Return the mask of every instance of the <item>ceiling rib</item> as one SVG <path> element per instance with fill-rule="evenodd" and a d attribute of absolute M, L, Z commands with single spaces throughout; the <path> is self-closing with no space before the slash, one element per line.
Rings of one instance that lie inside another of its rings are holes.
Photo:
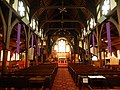
<path fill-rule="evenodd" d="M 63 31 L 64 30 L 80 30 L 80 28 L 62 28 Z M 62 29 L 60 28 L 48 28 L 48 30 L 57 30 Z"/>
<path fill-rule="evenodd" d="M 46 20 L 46 22 L 76 22 L 81 23 L 80 20 Z"/>
<path fill-rule="evenodd" d="M 48 9 L 52 9 L 63 8 L 63 6 L 41 6 L 40 8 Z M 72 9 L 76 9 L 85 8 L 85 6 L 64 6 L 64 8 Z"/>

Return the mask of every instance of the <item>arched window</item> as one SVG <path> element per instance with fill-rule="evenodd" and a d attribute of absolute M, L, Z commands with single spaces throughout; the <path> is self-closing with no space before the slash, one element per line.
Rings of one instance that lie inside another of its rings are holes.
<path fill-rule="evenodd" d="M 25 16 L 25 10 L 24 3 L 21 1 L 19 1 L 18 4 L 18 11 L 21 17 Z"/>
<path fill-rule="evenodd" d="M 62 39 L 59 40 L 55 43 L 58 43 L 54 46 L 54 50 L 56 50 L 58 52 L 70 52 L 70 46 L 67 42 L 66 40 Z"/>
<path fill-rule="evenodd" d="M 102 7 L 102 15 L 107 15 L 107 14 L 110 9 L 110 1 L 109 0 L 105 0 Z"/>
<path fill-rule="evenodd" d="M 66 49 L 66 41 L 62 40 L 59 40 L 58 43 L 58 52 L 65 52 L 66 51 L 65 47 Z"/>

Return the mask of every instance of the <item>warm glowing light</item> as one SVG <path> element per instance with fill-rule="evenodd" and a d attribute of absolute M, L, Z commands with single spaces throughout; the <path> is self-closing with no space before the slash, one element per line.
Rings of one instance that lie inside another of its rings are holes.
<path fill-rule="evenodd" d="M 107 43 L 109 41 L 106 40 L 105 42 Z"/>
<path fill-rule="evenodd" d="M 62 40 L 58 40 L 56 44 L 54 46 L 54 50 L 56 50 L 58 52 L 70 52 L 70 46 L 67 42 L 66 40 L 60 39 Z"/>
<path fill-rule="evenodd" d="M 15 60 L 19 60 L 19 54 L 17 53 L 13 53 L 13 56 L 11 57 L 11 61 Z"/>
<path fill-rule="evenodd" d="M 59 47 L 58 51 L 61 52 L 65 52 L 65 41 L 61 40 L 58 42 L 58 47 Z"/>
<path fill-rule="evenodd" d="M 66 52 L 70 52 L 70 46 L 68 45 L 66 45 Z"/>
<path fill-rule="evenodd" d="M 97 61 L 98 60 L 97 56 L 93 56 L 92 59 L 92 61 Z"/>
<path fill-rule="evenodd" d="M 8 61 L 10 61 L 10 51 L 8 51 L 7 60 Z M 4 60 L 3 59 L 3 50 L 1 50 L 1 59 L 0 57 L 1 60 L 0 61 Z"/>
<path fill-rule="evenodd" d="M 55 49 L 58 53 L 58 45 L 55 45 L 54 47 L 54 51 Z"/>
<path fill-rule="evenodd" d="M 120 60 L 120 50 L 117 50 L 117 55 Z"/>

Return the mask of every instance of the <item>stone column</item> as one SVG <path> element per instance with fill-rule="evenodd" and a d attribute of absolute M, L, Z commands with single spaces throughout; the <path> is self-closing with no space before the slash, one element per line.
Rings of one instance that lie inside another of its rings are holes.
<path fill-rule="evenodd" d="M 43 40 L 41 38 L 41 63 L 43 63 Z"/>
<path fill-rule="evenodd" d="M 29 35 L 26 35 L 26 55 L 25 64 L 25 68 L 29 67 L 28 66 L 28 51 L 29 47 L 30 35 L 30 27 L 29 25 L 28 32 L 25 33 Z M 24 26 L 25 31 L 26 29 L 24 24 Z"/>
<path fill-rule="evenodd" d="M 77 37 L 78 36 L 74 37 L 74 58 L 75 62 L 78 62 L 78 58 L 79 50 L 79 41 Z"/>
<path fill-rule="evenodd" d="M 98 28 L 98 26 L 96 26 L 96 33 L 97 39 L 96 37 L 97 41 L 97 50 L 98 60 L 100 61 L 100 65 L 102 68 L 102 62 L 103 62 L 101 58 L 101 53 L 100 48 L 101 40 Z"/>

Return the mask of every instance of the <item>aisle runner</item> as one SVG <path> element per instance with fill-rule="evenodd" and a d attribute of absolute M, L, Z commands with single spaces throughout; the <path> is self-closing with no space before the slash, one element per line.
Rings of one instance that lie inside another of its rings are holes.
<path fill-rule="evenodd" d="M 55 78 L 52 90 L 79 90 L 77 86 L 76 88 L 76 86 L 69 72 L 68 73 L 68 68 L 58 68 L 58 72 Z"/>

